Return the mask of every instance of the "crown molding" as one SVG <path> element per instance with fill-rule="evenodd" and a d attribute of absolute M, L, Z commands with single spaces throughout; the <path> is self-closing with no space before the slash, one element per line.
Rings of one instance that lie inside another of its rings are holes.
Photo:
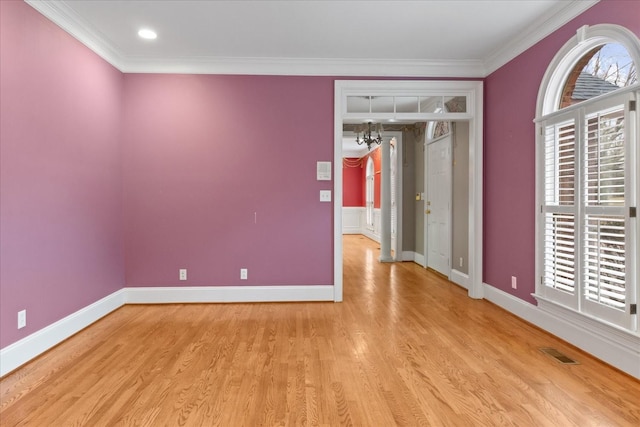
<path fill-rule="evenodd" d="M 62 0 L 24 0 L 28 4 L 89 48 L 105 60 L 123 73 L 157 73 L 285 75 L 354 76 L 388 77 L 392 76 L 415 77 L 482 77 L 484 73 L 482 61 L 476 60 L 453 61 L 439 60 L 395 60 L 365 59 L 265 58 L 196 57 L 180 58 L 125 57 L 101 33 L 97 31 Z"/>
<path fill-rule="evenodd" d="M 28 4 L 71 35 L 123 73 L 161 73 L 208 74 L 288 75 L 333 76 L 409 77 L 437 78 L 483 78 L 598 2 L 600 0 L 572 0 L 568 2 L 560 2 L 557 7 L 536 21 L 518 37 L 483 60 L 406 60 L 311 58 L 264 58 L 198 57 L 180 58 L 126 57 L 101 33 L 95 29 L 62 0 L 23 0 Z"/>
<path fill-rule="evenodd" d="M 485 76 L 487 76 L 495 71 L 567 23 L 599 2 L 601 0 L 572 0 L 569 2 L 559 2 L 557 6 L 535 21 L 524 31 L 520 35 L 504 46 L 490 54 L 484 61 Z"/>
<path fill-rule="evenodd" d="M 469 61 L 399 60 L 364 59 L 272 58 L 238 58 L 220 57 L 174 58 L 127 57 L 120 71 L 127 73 L 175 73 L 198 74 L 237 74 L 282 75 L 337 76 L 363 76 L 386 77 L 396 76 L 411 77 L 481 77 L 484 71 L 483 63 L 477 60 Z"/>
<path fill-rule="evenodd" d="M 51 0 L 47 1 L 39 0 L 23 0 L 29 5 L 68 33 L 116 68 L 121 70 L 123 63 L 123 59 L 116 48 L 99 32 L 93 29 L 91 25 L 87 22 L 63 1 L 57 0 Z"/>

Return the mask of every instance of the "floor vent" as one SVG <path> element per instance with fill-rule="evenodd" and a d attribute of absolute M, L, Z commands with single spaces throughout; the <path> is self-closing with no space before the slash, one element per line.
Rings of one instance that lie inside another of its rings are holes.
<path fill-rule="evenodd" d="M 553 358 L 559 362 L 563 364 L 567 364 L 576 365 L 580 363 L 576 361 L 563 354 L 556 349 L 547 347 L 544 347 L 539 349 L 543 353 Z"/>

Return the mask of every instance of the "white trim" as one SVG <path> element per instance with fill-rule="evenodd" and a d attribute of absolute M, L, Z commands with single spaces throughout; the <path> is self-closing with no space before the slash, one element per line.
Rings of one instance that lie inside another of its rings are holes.
<path fill-rule="evenodd" d="M 610 24 L 600 24 L 591 26 L 584 25 L 577 30 L 575 35 L 565 43 L 556 54 L 546 70 L 539 88 L 536 106 L 535 131 L 536 142 L 535 181 L 536 185 L 535 200 L 536 211 L 535 232 L 535 259 L 536 297 L 540 305 L 553 312 L 557 316 L 564 316 L 568 309 L 550 302 L 551 297 L 568 305 L 572 305 L 577 311 L 571 311 L 571 318 L 580 318 L 579 322 L 590 324 L 593 320 L 587 307 L 590 305 L 578 290 L 573 296 L 545 286 L 538 280 L 543 276 L 543 230 L 544 182 L 545 178 L 543 158 L 545 154 L 545 145 L 544 128 L 566 118 L 575 118 L 576 124 L 576 141 L 582 141 L 581 133 L 583 129 L 585 112 L 612 103 L 626 104 L 625 99 L 638 91 L 639 84 L 617 90 L 565 108 L 559 109 L 561 95 L 567 77 L 581 58 L 595 47 L 608 43 L 620 43 L 625 47 L 635 63 L 640 65 L 640 41 L 634 33 L 620 25 Z M 640 320 L 634 316 L 612 310 L 602 310 L 601 327 L 604 335 L 613 334 L 607 324 L 605 318 L 612 322 L 617 316 L 620 325 L 627 325 L 630 330 L 637 330 Z M 631 170 L 627 183 L 632 187 L 637 184 L 637 178 L 633 174 L 634 169 L 628 166 L 633 154 L 631 143 L 626 169 Z M 633 255 L 635 248 L 630 244 L 629 271 L 631 278 L 628 282 L 633 283 L 636 266 Z M 578 203 L 576 207 L 576 229 L 581 230 L 581 216 Z M 624 141 L 629 141 L 634 121 L 627 119 L 628 129 Z M 578 144 L 576 162 L 578 169 L 575 174 L 579 175 L 579 166 L 583 163 Z M 636 295 L 627 296 L 627 304 L 633 303 L 640 292 L 640 288 L 636 288 Z M 559 211 L 563 208 L 553 207 L 552 211 Z M 603 306 L 595 306 L 600 311 Z M 579 180 L 576 175 L 576 186 Z M 630 204 L 634 204 L 633 196 Z"/>
<path fill-rule="evenodd" d="M 333 286 L 270 286 L 262 287 L 252 286 L 242 287 L 225 287 L 124 288 L 0 350 L 0 377 L 5 375 L 125 304 L 242 302 L 291 301 L 331 301 L 334 297 Z M 628 374 L 640 379 L 640 336 L 580 315 L 551 303 L 537 296 L 540 307 L 535 306 L 487 284 L 483 284 L 485 298 L 492 303 L 588 352 Z M 409 257 L 410 253 L 406 252 L 402 254 Z"/>
<path fill-rule="evenodd" d="M 374 76 L 439 77 L 443 76 L 458 77 L 484 77 L 484 66 L 481 60 L 419 60 L 366 59 L 274 58 L 250 57 L 178 57 L 165 58 L 144 56 L 124 56 L 110 43 L 106 37 L 95 29 L 62 0 L 24 0 L 28 4 L 123 73 L 207 74 L 281 75 L 342 76 Z"/>
<path fill-rule="evenodd" d="M 558 51 L 549 65 L 543 77 L 538 93 L 536 109 L 536 121 L 542 120 L 544 116 L 557 111 L 565 82 L 568 75 L 573 69 L 578 60 L 593 48 L 599 45 L 607 43 L 620 43 L 626 48 L 636 65 L 640 66 L 640 41 L 634 33 L 624 27 L 613 24 L 600 24 L 591 26 L 584 26 L 578 29 L 576 34 Z"/>
<path fill-rule="evenodd" d="M 127 304 L 194 303 L 236 303 L 259 302 L 292 302 L 315 301 L 333 301 L 333 285 L 315 285 L 301 286 L 294 285 L 290 286 L 218 286 L 196 287 L 126 287 Z"/>
<path fill-rule="evenodd" d="M 53 0 L 46 1 L 38 0 L 24 0 L 25 2 L 86 46 L 95 53 L 117 69 L 121 71 L 125 65 L 125 61 L 116 48 L 99 32 L 93 29 L 91 24 L 87 22 L 63 1 Z"/>
<path fill-rule="evenodd" d="M 343 180 L 342 167 L 337 167 L 337 165 L 342 165 L 343 160 L 342 149 L 342 138 L 343 134 L 342 119 L 342 108 L 337 108 L 336 104 L 342 93 L 342 89 L 339 84 L 334 84 L 334 139 L 335 143 L 339 148 L 334 150 L 334 174 L 333 178 L 334 182 L 334 199 L 333 203 L 334 209 L 334 231 L 333 235 L 334 247 L 333 251 L 334 289 L 334 301 L 339 302 L 343 300 L 343 271 L 342 228 L 342 211 L 343 189 Z M 340 126 L 336 125 L 340 122 Z"/>
<path fill-rule="evenodd" d="M 457 270 L 451 268 L 451 272 L 449 280 L 464 288 L 468 290 L 469 288 L 469 276 L 466 274 Z"/>
<path fill-rule="evenodd" d="M 381 59 L 354 59 L 286 58 L 236 58 L 214 57 L 188 58 L 144 58 L 127 57 L 119 71 L 127 73 L 208 74 L 285 75 L 316 76 L 353 76 L 390 77 L 394 76 L 415 77 L 439 77 L 443 76 L 467 78 L 483 77 L 485 68 L 480 60 L 403 60 Z"/>
<path fill-rule="evenodd" d="M 531 47 L 567 23 L 599 2 L 599 0 L 575 0 L 568 2 L 558 2 L 557 6 L 538 19 L 511 41 L 489 55 L 484 61 L 485 76 L 489 75 L 523 52 Z"/>
<path fill-rule="evenodd" d="M 533 305 L 485 283 L 484 296 L 489 301 L 530 323 L 560 338 L 603 361 L 640 380 L 640 336 L 610 325 L 605 324 L 598 320 L 590 319 L 583 315 L 549 302 L 536 295 L 539 306 Z"/>
<path fill-rule="evenodd" d="M 334 301 L 334 291 L 332 285 L 306 286 L 229 286 L 207 287 L 132 287 L 124 288 L 48 326 L 0 350 L 0 378 L 65 340 L 115 310 L 126 304 L 196 303 L 269 302 Z"/>
<path fill-rule="evenodd" d="M 126 296 L 126 291 L 121 289 L 44 328 L 39 330 L 20 340 L 0 350 L 0 376 L 3 376 L 75 334 L 125 304 Z"/>
<path fill-rule="evenodd" d="M 426 257 L 420 253 L 414 252 L 414 262 L 424 268 L 426 268 Z"/>
<path fill-rule="evenodd" d="M 363 234 L 363 230 L 366 228 L 365 219 L 365 214 L 366 208 L 362 207 L 342 207 L 342 220 L 343 218 L 342 234 Z"/>
<path fill-rule="evenodd" d="M 334 84 L 334 164 L 342 164 L 342 149 L 343 119 L 347 117 L 345 101 L 347 96 L 365 96 L 370 95 L 405 96 L 410 95 L 431 96 L 452 93 L 461 96 L 466 96 L 468 101 L 467 108 L 468 112 L 463 114 L 455 113 L 440 114 L 426 113 L 411 114 L 411 118 L 419 121 L 432 119 L 443 120 L 469 120 L 469 165 L 471 172 L 469 176 L 469 256 L 469 297 L 479 299 L 483 297 L 482 275 L 483 239 L 482 241 L 483 200 L 483 83 L 479 81 L 444 81 L 440 80 L 426 81 L 416 81 L 336 80 Z M 342 235 L 342 168 L 334 167 L 334 174 L 334 273 L 335 301 L 341 301 L 343 296 Z M 376 114 L 376 120 L 381 119 L 397 118 L 402 114 Z M 357 119 L 354 114 L 349 114 L 348 119 Z"/>
<path fill-rule="evenodd" d="M 402 254 L 402 260 L 405 261 L 410 261 L 414 262 L 416 253 L 412 251 L 403 251 Z"/>
<path fill-rule="evenodd" d="M 380 232 L 376 233 L 375 229 L 371 229 L 365 226 L 362 230 L 361 234 L 375 242 L 379 244 L 381 243 L 381 237 L 379 233 Z M 379 219 L 379 214 L 378 217 Z"/>
<path fill-rule="evenodd" d="M 403 192 L 404 184 L 403 180 L 404 164 L 404 159 L 403 154 L 404 150 L 402 132 L 398 132 L 394 137 L 396 141 L 395 150 L 396 163 L 394 167 L 396 176 L 395 180 L 396 188 L 394 189 L 395 193 L 395 223 L 396 227 L 395 232 L 392 236 L 392 246 L 394 249 L 395 261 L 400 262 L 404 260 L 402 256 L 404 228 L 403 220 L 403 211 L 404 201 Z"/>
<path fill-rule="evenodd" d="M 125 56 L 102 34 L 94 29 L 62 0 L 25 0 L 25 2 L 67 32 L 120 71 L 126 73 L 231 74 L 266 75 L 370 76 L 375 77 L 397 76 L 414 77 L 459 77 L 464 78 L 485 77 L 595 4 L 598 0 L 575 0 L 568 2 L 559 2 L 558 6 L 534 22 L 510 43 L 496 51 L 486 59 L 447 60 L 336 59 L 302 58 L 268 58 L 202 57 L 192 58 L 182 57 L 164 58 Z"/>

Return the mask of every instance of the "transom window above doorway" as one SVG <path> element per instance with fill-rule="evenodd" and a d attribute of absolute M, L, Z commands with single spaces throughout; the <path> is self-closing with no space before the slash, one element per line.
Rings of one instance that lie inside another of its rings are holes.
<path fill-rule="evenodd" d="M 356 114 L 395 113 L 467 113 L 467 100 L 465 96 L 445 95 L 436 95 L 434 96 L 347 96 L 346 109 L 347 114 L 358 113 Z"/>

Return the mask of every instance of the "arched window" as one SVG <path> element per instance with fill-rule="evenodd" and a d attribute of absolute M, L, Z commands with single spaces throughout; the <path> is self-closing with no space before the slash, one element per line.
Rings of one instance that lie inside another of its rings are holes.
<path fill-rule="evenodd" d="M 637 100 L 640 96 L 640 86 L 637 82 L 637 67 L 640 63 L 640 43 L 635 35 L 622 27 L 606 24 L 582 28 L 558 53 L 547 70 L 539 91 L 537 111 L 537 175 L 538 233 L 536 270 L 540 276 L 536 288 L 537 300 L 563 306 L 634 331 L 639 328 L 635 313 L 638 296 L 638 236 L 635 209 L 639 198 L 638 147 L 638 123 Z"/>
<path fill-rule="evenodd" d="M 366 170 L 365 200 L 366 206 L 366 227 L 373 231 L 374 225 L 374 179 L 375 175 L 374 168 L 374 164 L 373 160 L 371 156 L 369 156 L 367 161 Z"/>

